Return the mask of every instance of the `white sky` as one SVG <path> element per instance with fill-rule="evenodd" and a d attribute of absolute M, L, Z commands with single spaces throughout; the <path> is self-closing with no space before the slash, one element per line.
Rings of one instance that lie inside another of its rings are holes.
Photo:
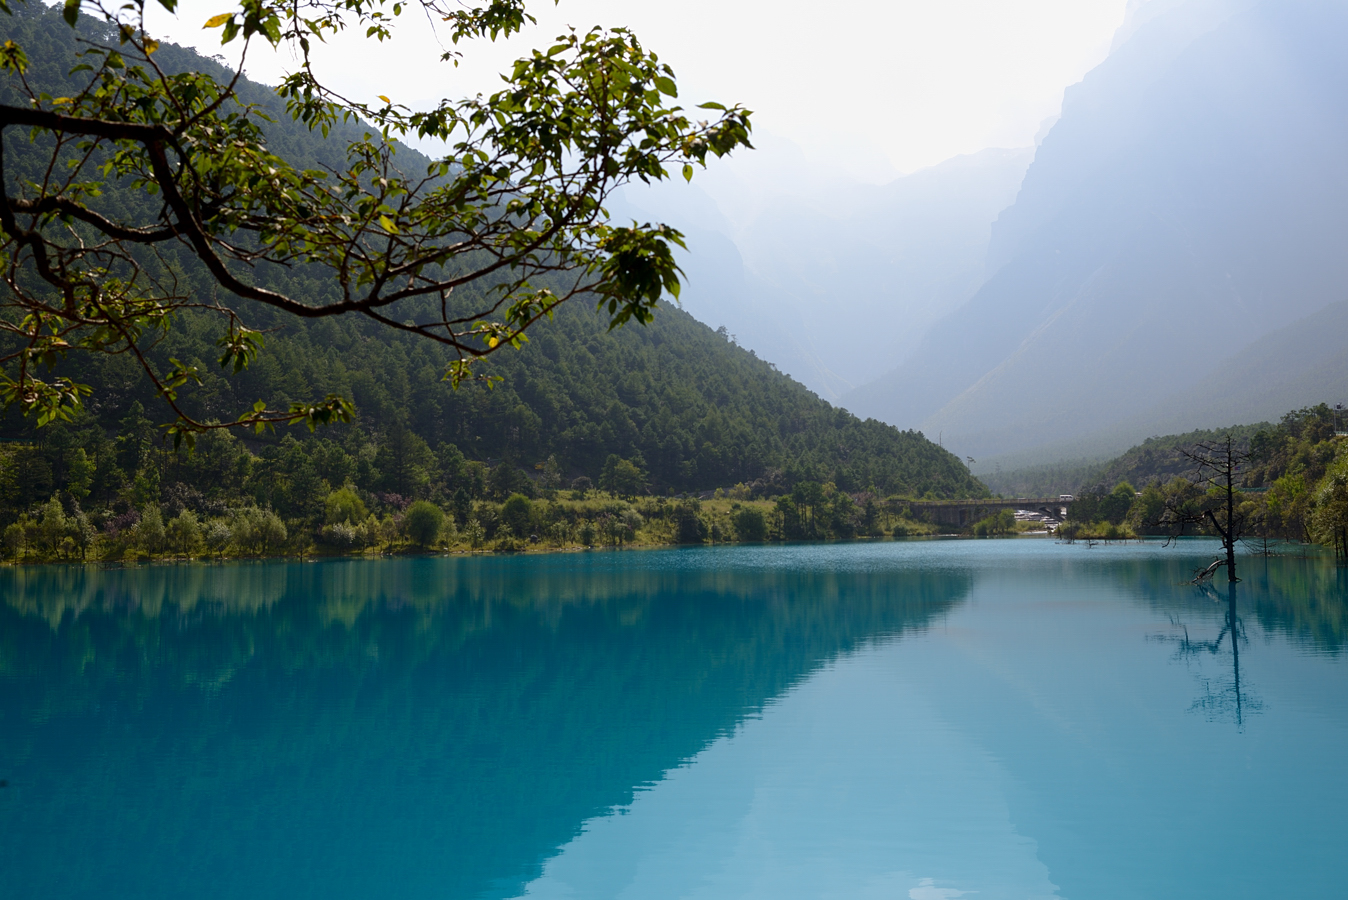
<path fill-rule="evenodd" d="M 495 89 L 497 73 L 532 46 L 544 46 L 568 24 L 584 29 L 595 24 L 631 27 L 646 47 L 674 66 L 686 105 L 713 99 L 754 109 L 756 131 L 795 143 L 812 163 L 875 182 L 987 147 L 1029 146 L 1043 119 L 1058 113 L 1063 90 L 1104 58 L 1113 34 L 1123 19 L 1126 0 L 839 0 L 829 4 L 775 0 L 685 0 L 675 3 L 646 0 L 561 0 L 560 5 L 534 4 L 540 24 L 502 45 L 461 45 L 467 60 L 457 69 L 438 61 L 439 48 L 423 16 L 405 10 L 398 40 L 382 46 L 352 36 L 324 49 L 320 74 L 343 91 L 371 102 L 381 93 L 410 106 Z M 160 11 L 151 20 L 152 33 L 232 58 L 237 49 L 218 47 L 218 32 L 200 30 L 208 16 L 234 8 L 227 0 L 182 0 L 176 19 Z M 257 80 L 274 83 L 290 61 L 254 47 L 247 70 Z"/>

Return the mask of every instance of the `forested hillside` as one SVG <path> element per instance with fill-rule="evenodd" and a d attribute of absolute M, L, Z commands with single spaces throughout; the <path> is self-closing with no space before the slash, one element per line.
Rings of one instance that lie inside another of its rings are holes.
<path fill-rule="evenodd" d="M 1043 497 L 1069 493 L 1081 493 L 1105 485 L 1113 485 L 1123 482 L 1140 485 L 1166 481 L 1192 473 L 1192 464 L 1180 451 L 1202 441 L 1217 440 L 1229 434 L 1245 445 L 1256 432 L 1273 427 L 1267 422 L 1253 425 L 1240 425 L 1222 429 L 1200 429 L 1178 434 L 1151 437 L 1114 458 L 1068 460 L 984 474 L 979 478 L 996 494 L 1007 497 Z"/>
<path fill-rule="evenodd" d="M 1111 485 L 1124 481 L 1141 486 L 1156 482 L 1163 483 L 1192 474 L 1193 464 L 1181 451 L 1205 441 L 1219 440 L 1230 434 L 1241 446 L 1247 446 L 1256 434 L 1272 430 L 1274 426 L 1267 422 L 1251 425 L 1235 426 L 1225 429 L 1197 430 L 1183 434 L 1153 437 L 1134 447 L 1102 467 L 1094 482 Z M 1294 421 L 1300 414 L 1292 412 L 1284 421 Z M 1081 488 L 1088 488 L 1091 483 L 1084 483 Z"/>
<path fill-rule="evenodd" d="M 921 436 L 834 408 L 756 356 L 672 306 L 662 306 L 653 324 L 608 330 L 607 318 L 579 300 L 536 328 L 522 350 L 499 353 L 479 370 L 493 379 L 452 388 L 441 378 L 452 358 L 446 348 L 355 319 L 294 320 L 267 309 L 249 308 L 250 326 L 264 329 L 265 351 L 249 369 L 228 377 L 219 367 L 218 324 L 188 311 L 161 337 L 142 348 L 161 372 L 175 359 L 200 368 L 204 383 L 182 390 L 181 405 L 199 420 L 229 421 L 259 400 L 278 407 L 336 392 L 355 400 L 355 422 L 321 429 L 203 438 L 194 455 L 166 450 L 161 426 L 172 418 L 138 365 L 127 356 L 73 357 L 57 365 L 61 372 L 94 388 L 83 418 L 40 430 L 9 409 L 0 419 L 0 435 L 10 443 L 0 475 L 0 510 L 6 523 L 57 496 L 72 516 L 81 504 L 95 527 L 133 524 L 150 508 L 218 515 L 226 508 L 255 505 L 316 527 L 323 520 L 324 498 L 348 485 L 376 510 L 386 497 L 399 512 L 414 497 L 467 503 L 545 482 L 552 488 L 582 478 L 598 483 L 615 458 L 629 461 L 642 489 L 663 495 L 757 483 L 755 496 L 786 494 L 797 482 L 832 483 L 839 491 L 938 497 L 982 496 L 986 491 L 958 459 Z M 76 37 L 53 10 L 23 10 L 0 18 L 0 41 L 22 28 L 40 88 L 58 96 L 66 89 L 61 60 L 73 63 Z M 280 113 L 269 138 L 278 151 L 318 165 L 327 151 L 319 137 L 293 124 Z M 302 269 L 266 271 L 293 294 L 320 297 L 332 288 Z M 23 171 L 24 137 L 11 128 L 5 147 L 11 175 Z M 164 64 L 215 66 L 187 50 L 166 45 L 159 51 Z M 210 283 L 185 262 L 180 277 L 208 299 Z M 243 96 L 281 111 L 265 89 L 250 84 Z M 425 158 L 408 149 L 398 157 L 410 168 L 426 166 Z"/>
<path fill-rule="evenodd" d="M 450 443 L 472 460 L 508 460 L 528 470 L 552 456 L 567 481 L 585 475 L 596 481 L 607 456 L 643 457 L 651 488 L 660 493 L 708 490 L 780 475 L 784 489 L 801 479 L 835 483 L 842 489 L 904 495 L 969 496 L 984 490 L 962 463 L 920 435 L 856 417 L 821 400 L 793 381 L 675 308 L 664 307 L 651 325 L 607 331 L 599 315 L 584 306 L 564 308 L 520 351 L 501 354 L 481 369 L 501 382 L 466 384 L 455 390 L 439 378 L 449 360 L 442 348 L 350 321 L 326 321 L 312 325 L 276 322 L 261 360 L 238 376 L 210 373 L 186 401 L 196 416 L 224 419 L 235 409 L 259 399 L 280 402 L 337 391 L 355 399 L 357 422 L 323 429 L 317 436 L 350 447 L 353 455 L 386 445 L 390 432 L 404 428 L 418 442 L 433 448 Z M 151 420 L 161 412 L 150 386 L 129 359 L 113 358 L 74 371 L 98 389 L 90 418 L 108 432 L 130 438 L 122 422 L 137 401 Z M 210 371 L 217 354 L 210 332 L 190 322 L 152 350 L 165 361 L 171 356 Z M 44 433 L 10 413 L 5 420 L 5 435 L 46 440 Z M 278 443 L 280 434 L 248 438 L 255 451 Z M 294 428 L 289 432 L 304 443 L 309 434 Z"/>
<path fill-rule="evenodd" d="M 1170 533 L 1162 521 L 1162 511 L 1214 494 L 1201 477 L 1194 459 L 1183 452 L 1221 445 L 1230 436 L 1236 462 L 1235 485 L 1240 492 L 1237 517 L 1240 533 L 1248 540 L 1316 541 L 1332 547 L 1341 555 L 1348 555 L 1348 440 L 1342 435 L 1348 427 L 1344 412 L 1322 404 L 1289 412 L 1276 425 L 1262 424 L 1152 438 L 1101 467 L 1098 476 L 1078 490 L 1077 503 L 1071 508 L 1071 518 L 1082 524 L 1101 523 L 1130 526 L 1137 533 Z"/>

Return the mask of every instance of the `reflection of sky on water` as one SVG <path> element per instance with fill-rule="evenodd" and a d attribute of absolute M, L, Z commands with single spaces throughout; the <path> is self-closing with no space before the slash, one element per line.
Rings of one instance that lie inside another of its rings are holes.
<path fill-rule="evenodd" d="M 622 814 L 596 820 L 552 862 L 527 892 L 530 898 L 609 897 L 634 898 L 911 898 L 937 900 L 977 891 L 979 897 L 1043 898 L 1057 896 L 1032 840 L 1016 832 L 1004 798 L 1005 773 L 994 758 L 945 723 L 915 685 L 901 682 L 895 657 L 903 650 L 894 646 L 838 662 L 793 691 L 730 738 L 724 738 L 642 795 Z"/>
<path fill-rule="evenodd" d="M 1230 650 L 1179 658 L 1160 636 L 1184 623 L 1193 636 L 1218 637 L 1223 613 L 1179 588 L 1180 612 L 1160 617 L 1131 584 L 1086 567 L 1046 581 L 1031 565 L 1009 564 L 980 571 L 967 601 L 930 629 L 841 658 L 612 814 L 591 820 L 527 888 L 528 898 L 910 898 L 914 900 L 1029 898 L 1333 896 L 1341 887 L 1337 864 L 1348 781 L 1336 760 L 1348 737 L 1348 673 L 1334 655 L 1302 651 L 1259 629 L 1250 610 L 1244 610 L 1252 647 L 1241 648 L 1242 680 L 1263 699 L 1241 725 L 1201 701 L 1230 678 Z"/>

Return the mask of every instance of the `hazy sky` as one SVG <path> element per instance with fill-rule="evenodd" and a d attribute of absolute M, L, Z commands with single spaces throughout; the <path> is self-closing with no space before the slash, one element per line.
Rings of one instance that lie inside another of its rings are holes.
<path fill-rule="evenodd" d="M 341 90 L 371 102 L 378 93 L 410 105 L 495 89 L 495 75 L 531 46 L 541 46 L 567 26 L 627 26 L 676 69 L 684 102 L 739 102 L 755 110 L 758 130 L 796 143 L 813 163 L 831 165 L 849 174 L 877 181 L 989 146 L 1028 146 L 1044 118 L 1057 113 L 1063 89 L 1103 59 L 1127 0 L 838 0 L 828 5 L 787 0 L 683 0 L 677 3 L 636 0 L 564 0 L 557 6 L 534 4 L 540 24 L 502 45 L 467 45 L 466 62 L 457 69 L 439 62 L 437 42 L 424 17 L 404 11 L 401 38 L 382 47 L 353 36 L 325 49 L 322 74 Z M 182 0 L 176 20 L 158 13 L 151 26 L 159 35 L 216 54 L 218 33 L 199 28 L 208 16 L 232 8 L 227 0 Z M 290 61 L 253 49 L 247 71 L 260 81 L 274 81 Z"/>

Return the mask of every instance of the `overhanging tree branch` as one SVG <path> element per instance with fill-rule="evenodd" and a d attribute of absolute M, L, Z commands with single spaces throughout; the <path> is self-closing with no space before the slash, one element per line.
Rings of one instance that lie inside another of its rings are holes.
<path fill-rule="evenodd" d="M 678 295 L 679 273 L 672 251 L 682 237 L 667 225 L 612 225 L 603 206 L 614 189 L 632 180 L 655 181 L 749 145 L 749 112 L 707 103 L 713 121 L 695 121 L 677 104 L 673 73 L 624 29 L 571 32 L 517 62 L 496 95 L 440 103 L 426 111 L 353 102 L 323 87 L 308 56 L 310 41 L 358 25 L 378 39 L 388 36 L 404 4 L 370 0 L 296 0 L 284 6 L 251 0 L 205 24 L 222 29 L 223 41 L 257 37 L 294 46 L 301 67 L 277 89 L 293 119 L 326 135 L 340 122 L 356 122 L 364 133 L 344 141 L 345 161 L 324 171 L 299 169 L 267 148 L 263 113 L 238 97 L 243 59 L 224 83 L 200 72 L 171 72 L 154 57 L 159 44 L 145 33 L 143 0 L 119 7 L 69 0 L 62 13 L 72 27 L 84 12 L 96 25 L 68 81 L 78 88 L 60 97 L 29 81 L 26 53 L 12 41 L 0 48 L 0 68 L 26 104 L 0 104 L 0 137 L 27 128 L 31 141 L 0 144 L 0 254 L 7 294 L 0 303 L 6 331 L 23 341 L 0 376 L 4 398 L 44 421 L 70 416 L 88 389 L 35 374 L 72 353 L 132 353 L 178 417 L 171 430 L 181 434 L 218 426 L 194 420 L 178 403 L 178 392 L 199 377 L 181 364 L 159 373 L 139 345 L 150 332 L 167 333 L 181 310 L 208 310 L 224 317 L 221 364 L 237 371 L 256 357 L 261 344 L 239 308 L 186 297 L 176 282 L 184 264 L 227 293 L 305 320 L 351 314 L 449 346 L 457 356 L 444 375 L 455 383 L 471 374 L 472 361 L 524 340 L 525 333 L 561 303 L 585 293 L 598 300 L 613 325 L 647 321 L 662 294 Z M 423 11 L 447 25 L 451 41 L 508 35 L 529 18 L 519 0 L 488 0 L 474 7 L 419 0 Z M 329 400 L 279 411 L 255 407 L 227 425 L 328 420 L 349 415 L 349 404 Z M 448 150 L 411 179 L 393 164 L 398 136 L 439 138 Z M 326 297 L 297 296 L 266 274 L 265 263 L 327 279 Z M 6 174 L 6 154 L 47 153 L 43 177 L 25 182 Z M 475 309 L 447 301 L 452 291 L 474 285 Z M 402 305 L 426 298 L 437 304 L 408 318 Z"/>

